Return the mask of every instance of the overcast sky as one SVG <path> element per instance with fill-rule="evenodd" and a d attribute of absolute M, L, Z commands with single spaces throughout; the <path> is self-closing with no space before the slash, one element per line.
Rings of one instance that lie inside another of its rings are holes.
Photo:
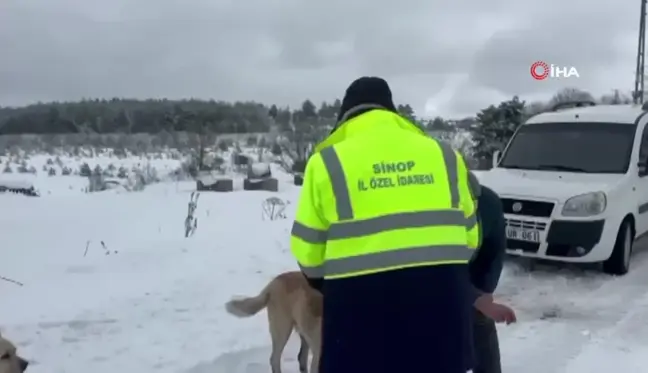
<path fill-rule="evenodd" d="M 36 101 L 73 100 L 88 97 L 190 97 L 229 100 L 251 100 L 295 106 L 308 97 L 316 102 L 341 97 L 351 80 L 363 75 L 379 75 L 391 84 L 396 103 L 409 103 L 422 115 L 464 116 L 516 94 L 525 99 L 549 98 L 560 87 L 573 86 L 600 95 L 617 88 L 629 91 L 633 88 L 640 1 L 618 0 L 391 0 L 85 0 L 0 0 L 0 105 L 20 105 Z M 537 60 L 576 68 L 581 78 L 534 81 L 529 74 L 530 65 Z"/>

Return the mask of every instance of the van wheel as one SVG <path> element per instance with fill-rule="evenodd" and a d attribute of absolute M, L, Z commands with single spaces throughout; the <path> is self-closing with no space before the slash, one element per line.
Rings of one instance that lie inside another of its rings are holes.
<path fill-rule="evenodd" d="M 608 274 L 615 275 L 624 275 L 629 272 L 631 254 L 633 250 L 633 242 L 634 240 L 632 227 L 629 220 L 624 220 L 619 230 L 613 250 L 610 258 L 603 262 L 603 271 Z"/>

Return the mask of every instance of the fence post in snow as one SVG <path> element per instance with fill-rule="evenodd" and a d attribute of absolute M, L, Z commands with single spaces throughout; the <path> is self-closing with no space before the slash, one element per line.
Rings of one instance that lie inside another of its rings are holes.
<path fill-rule="evenodd" d="M 188 209 L 187 216 L 185 220 L 185 238 L 192 236 L 195 232 L 197 228 L 197 219 L 194 215 L 197 208 L 197 204 L 200 193 L 193 191 L 190 196 L 190 200 L 188 204 Z"/>

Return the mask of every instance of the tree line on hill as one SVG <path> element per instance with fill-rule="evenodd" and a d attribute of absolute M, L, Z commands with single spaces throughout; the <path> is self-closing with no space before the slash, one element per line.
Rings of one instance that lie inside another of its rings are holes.
<path fill-rule="evenodd" d="M 59 134 L 84 132 L 97 133 L 156 133 L 163 131 L 200 132 L 205 129 L 221 134 L 240 133 L 268 132 L 273 125 L 278 126 L 280 131 L 288 130 L 292 127 L 330 125 L 334 123 L 341 104 L 339 99 L 330 102 L 324 102 L 318 107 L 310 100 L 305 100 L 298 109 L 273 105 L 269 106 L 256 102 L 229 102 L 209 100 L 178 100 L 156 99 L 140 100 L 115 98 L 108 100 L 103 99 L 85 100 L 74 102 L 62 102 L 40 103 L 22 107 L 0 107 L 0 135 L 19 134 Z M 399 105 L 399 111 L 409 116 L 413 116 L 414 110 L 408 105 Z"/>
<path fill-rule="evenodd" d="M 269 106 L 256 102 L 229 102 L 209 100 L 140 100 L 115 98 L 109 100 L 99 99 L 70 102 L 40 103 L 22 107 L 0 107 L 0 135 L 90 133 L 113 134 L 162 133 L 185 132 L 199 134 L 201 139 L 211 141 L 220 134 L 242 133 L 264 133 L 276 131 L 299 143 L 311 143 L 320 139 L 334 126 L 341 103 L 339 99 L 317 105 L 307 98 L 298 108 L 281 107 L 276 105 Z M 472 155 L 479 159 L 489 158 L 495 150 L 502 148 L 519 125 L 530 116 L 549 110 L 557 103 L 573 101 L 593 101 L 606 104 L 626 104 L 631 102 L 631 96 L 616 90 L 597 99 L 587 92 L 573 88 L 567 88 L 558 92 L 547 102 L 537 102 L 527 103 L 516 97 L 480 110 L 474 117 L 458 119 L 439 118 L 427 119 L 418 117 L 409 104 L 398 105 L 399 112 L 425 129 L 446 138 L 459 131 L 470 132 L 475 144 Z M 307 156 L 307 149 L 302 150 L 299 157 Z"/>

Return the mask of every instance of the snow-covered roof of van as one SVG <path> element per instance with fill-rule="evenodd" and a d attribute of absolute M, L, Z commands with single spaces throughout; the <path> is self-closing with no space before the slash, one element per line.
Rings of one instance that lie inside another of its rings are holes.
<path fill-rule="evenodd" d="M 562 109 L 552 112 L 548 112 L 537 115 L 529 119 L 525 124 L 542 123 L 569 122 L 596 122 L 615 123 L 633 125 L 635 124 L 640 115 L 644 113 L 640 105 L 597 105 L 593 106 L 579 107 Z"/>

